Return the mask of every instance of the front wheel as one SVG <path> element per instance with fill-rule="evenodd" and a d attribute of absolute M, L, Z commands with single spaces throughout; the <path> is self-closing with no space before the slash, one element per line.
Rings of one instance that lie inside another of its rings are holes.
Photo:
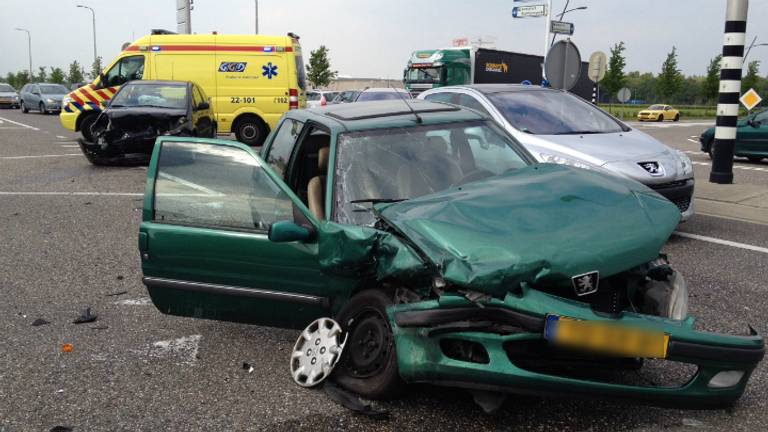
<path fill-rule="evenodd" d="M 47 111 L 43 102 L 40 102 L 39 107 L 39 112 L 42 114 L 48 114 L 48 111 Z"/>
<path fill-rule="evenodd" d="M 674 122 L 678 122 L 680 118 L 679 112 L 678 114 L 676 114 L 673 120 Z"/>
<path fill-rule="evenodd" d="M 337 316 L 337 320 L 347 334 L 346 344 L 339 364 L 334 372 L 335 379 L 343 387 L 364 397 L 372 399 L 389 399 L 395 397 L 402 391 L 404 384 L 399 375 L 394 337 L 385 309 L 392 304 L 392 297 L 379 289 L 364 290 L 351 298 Z"/>
<path fill-rule="evenodd" d="M 664 121 L 664 117 L 663 115 L 659 115 L 657 119 L 658 122 L 662 122 Z"/>
<path fill-rule="evenodd" d="M 29 110 L 24 101 L 21 101 L 20 106 L 22 113 L 28 113 L 29 111 Z"/>
<path fill-rule="evenodd" d="M 80 130 L 83 137 L 86 141 L 91 142 L 93 141 L 93 136 L 91 132 L 91 128 L 98 116 L 97 114 L 91 114 L 82 119 L 80 126 Z"/>
<path fill-rule="evenodd" d="M 746 158 L 753 163 L 758 163 L 762 161 L 763 159 L 763 157 L 755 156 L 750 156 Z"/>

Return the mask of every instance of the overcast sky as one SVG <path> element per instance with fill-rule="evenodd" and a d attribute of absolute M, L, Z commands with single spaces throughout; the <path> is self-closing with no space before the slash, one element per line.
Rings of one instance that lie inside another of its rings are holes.
<path fill-rule="evenodd" d="M 511 8 L 519 3 L 508 0 L 461 1 L 457 0 L 260 0 L 260 31 L 264 34 L 284 34 L 291 31 L 300 35 L 305 55 L 323 43 L 330 49 L 331 64 L 340 74 L 358 77 L 380 77 L 399 78 L 412 50 L 450 46 L 452 40 L 461 37 L 494 39 L 496 48 L 539 55 L 543 52 L 544 22 L 542 18 L 512 19 Z M 91 16 L 89 10 L 76 8 L 77 3 L 91 6 L 96 10 L 98 51 L 107 65 L 119 53 L 121 44 L 146 34 L 153 28 L 176 29 L 174 0 L 0 0 L 0 74 L 28 68 L 26 35 L 13 27 L 23 27 L 31 30 L 33 66 L 36 72 L 39 65 L 65 67 L 73 60 L 79 60 L 89 71 L 93 58 Z M 585 59 L 596 49 L 607 52 L 614 43 L 623 40 L 626 44 L 627 69 L 658 73 L 662 62 L 673 45 L 677 46 L 680 66 L 685 74 L 703 74 L 710 59 L 721 51 L 726 0 L 571 0 L 570 7 L 588 6 L 588 10 L 571 12 L 564 20 L 575 23 L 574 41 Z M 254 0 L 195 0 L 192 22 L 193 32 L 252 33 L 254 29 Z M 757 34 L 758 42 L 768 42 L 768 0 L 752 0 L 749 11 L 748 40 Z M 768 50 L 768 46 L 754 48 L 749 59 L 762 61 L 761 75 L 768 73 Z M 560 12 L 566 0 L 553 0 L 554 10 Z"/>

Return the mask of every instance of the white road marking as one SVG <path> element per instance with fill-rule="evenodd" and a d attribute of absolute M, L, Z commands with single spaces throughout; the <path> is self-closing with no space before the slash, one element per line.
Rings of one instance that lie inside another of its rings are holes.
<path fill-rule="evenodd" d="M 201 185 L 192 182 L 173 175 L 168 174 L 160 171 L 159 176 L 161 177 L 183 185 L 188 187 L 210 195 L 219 196 L 225 195 Z"/>
<path fill-rule="evenodd" d="M 68 144 L 64 144 L 60 146 L 64 148 L 79 148 L 79 145 L 75 144 L 71 144 L 67 145 Z"/>
<path fill-rule="evenodd" d="M 768 168 L 760 167 L 755 167 L 738 165 L 734 164 L 733 169 L 747 170 L 763 172 L 768 172 Z M 692 161 L 692 164 L 696 165 L 705 166 L 711 166 L 711 163 L 707 162 Z"/>
<path fill-rule="evenodd" d="M 62 136 L 56 135 L 56 138 L 59 139 L 67 139 L 66 137 Z"/>
<path fill-rule="evenodd" d="M 116 301 L 112 304 L 120 305 L 137 306 L 146 306 L 152 304 L 150 297 L 140 297 L 135 299 L 127 299 Z"/>
<path fill-rule="evenodd" d="M 687 141 L 697 144 L 699 143 L 699 141 L 691 138 L 688 138 Z"/>
<path fill-rule="evenodd" d="M 768 254 L 768 248 L 751 245 L 722 239 L 683 232 L 675 231 L 674 234 L 681 237 L 723 245 Z"/>
<path fill-rule="evenodd" d="M 41 130 L 40 129 L 35 127 L 18 122 L 4 118 L 0 117 L 0 120 L 26 128 L 37 131 Z"/>
<path fill-rule="evenodd" d="M 199 349 L 199 345 L 202 335 L 191 335 L 184 337 L 168 340 L 158 341 L 151 344 L 147 353 L 150 357 L 163 358 L 176 357 L 180 359 L 182 364 L 193 365 L 197 362 L 197 354 Z"/>
<path fill-rule="evenodd" d="M 76 153 L 74 154 L 69 154 L 47 155 L 43 155 L 21 156 L 1 156 L 0 159 L 7 160 L 29 159 L 36 158 L 53 158 L 58 157 L 79 156 L 83 155 L 80 153 Z"/>
<path fill-rule="evenodd" d="M 32 191 L 28 192 L 18 191 L 0 191 L 0 196 L 136 196 L 140 197 L 144 196 L 144 193 L 112 192 L 40 192 Z"/>

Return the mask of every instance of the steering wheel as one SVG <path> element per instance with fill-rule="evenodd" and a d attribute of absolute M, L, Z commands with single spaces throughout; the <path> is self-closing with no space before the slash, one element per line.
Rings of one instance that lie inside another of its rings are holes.
<path fill-rule="evenodd" d="M 475 168 L 463 175 L 461 179 L 450 186 L 455 186 L 460 185 L 474 181 L 483 179 L 494 175 L 489 171 Z"/>

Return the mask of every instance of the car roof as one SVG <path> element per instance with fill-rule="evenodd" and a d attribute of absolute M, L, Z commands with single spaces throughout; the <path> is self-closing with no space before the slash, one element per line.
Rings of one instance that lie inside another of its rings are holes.
<path fill-rule="evenodd" d="M 362 91 L 365 92 L 399 92 L 406 93 L 408 92 L 404 89 L 400 88 L 393 88 L 389 87 L 385 88 L 368 88 Z"/>
<path fill-rule="evenodd" d="M 186 86 L 187 84 L 191 84 L 191 82 L 185 81 L 161 80 L 134 80 L 125 84 L 136 85 L 161 85 L 182 86 Z"/>
<path fill-rule="evenodd" d="M 453 122 L 484 120 L 484 116 L 474 111 L 448 104 L 417 100 L 410 100 L 406 102 L 401 100 L 359 102 L 348 104 L 340 104 L 293 111 L 289 111 L 288 117 L 304 122 L 309 121 L 314 121 L 338 132 L 366 130 L 393 127 L 409 127 L 417 124 L 411 109 L 419 115 L 422 124 L 426 125 Z"/>
<path fill-rule="evenodd" d="M 538 85 L 508 84 L 474 84 L 470 85 L 463 85 L 444 87 L 438 88 L 440 89 L 447 90 L 453 88 L 460 88 L 471 89 L 484 94 L 500 93 L 505 92 L 539 91 L 560 92 L 560 90 L 542 87 Z"/>

